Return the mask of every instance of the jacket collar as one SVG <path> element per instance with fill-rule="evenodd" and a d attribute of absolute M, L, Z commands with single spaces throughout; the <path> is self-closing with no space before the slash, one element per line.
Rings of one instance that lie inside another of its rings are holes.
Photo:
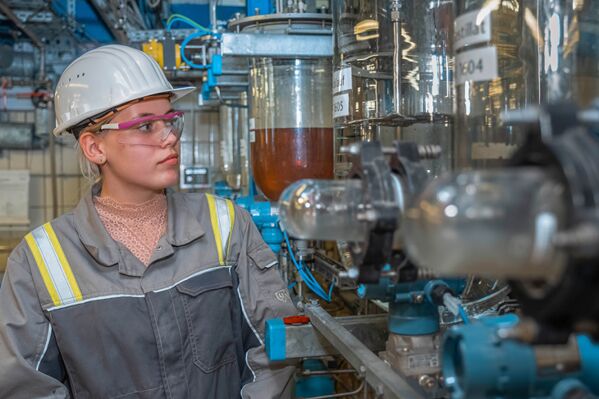
<path fill-rule="evenodd" d="M 105 266 L 113 266 L 120 263 L 119 271 L 125 268 L 119 244 L 112 239 L 102 223 L 93 203 L 93 196 L 98 195 L 101 188 L 101 183 L 97 183 L 84 195 L 74 210 L 74 221 L 76 230 L 82 243 L 93 258 L 99 263 Z M 192 213 L 183 195 L 167 188 L 167 222 L 166 241 L 173 246 L 182 246 L 202 237 L 205 233 L 198 219 L 199 215 Z"/>

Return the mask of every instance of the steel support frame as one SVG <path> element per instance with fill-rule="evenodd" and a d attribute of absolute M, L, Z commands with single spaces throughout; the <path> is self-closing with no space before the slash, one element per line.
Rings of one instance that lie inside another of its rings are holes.
<path fill-rule="evenodd" d="M 416 384 L 412 385 L 407 379 L 394 371 L 382 360 L 377 356 L 340 324 L 327 312 L 317 304 L 307 304 L 304 311 L 310 319 L 314 327 L 354 368 L 360 372 L 367 382 L 375 391 L 378 396 L 390 399 L 425 399 L 425 394 Z"/>

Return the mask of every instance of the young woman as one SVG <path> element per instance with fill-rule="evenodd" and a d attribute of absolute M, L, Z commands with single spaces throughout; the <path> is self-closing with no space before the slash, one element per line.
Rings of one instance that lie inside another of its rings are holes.
<path fill-rule="evenodd" d="M 77 139 L 84 173 L 98 181 L 72 211 L 30 232 L 11 254 L 0 292 L 0 398 L 14 398 L 275 398 L 288 396 L 293 366 L 269 364 L 264 351 L 263 337 L 266 320 L 295 313 L 284 284 L 273 267 L 277 259 L 265 244 L 247 213 L 225 200 L 208 195 L 175 193 L 166 189 L 177 183 L 179 142 L 184 117 L 171 104 L 193 88 L 173 89 L 156 62 L 139 50 L 112 44 L 88 52 L 67 67 L 57 85 L 55 100 L 57 124 L 54 134 L 73 133 Z"/>

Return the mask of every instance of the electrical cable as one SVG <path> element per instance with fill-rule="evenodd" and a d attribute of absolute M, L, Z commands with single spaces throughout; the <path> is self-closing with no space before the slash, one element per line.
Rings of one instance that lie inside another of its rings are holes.
<path fill-rule="evenodd" d="M 179 14 L 173 14 L 168 18 L 167 23 L 166 31 L 170 31 L 172 29 L 172 25 L 176 22 L 183 22 L 192 27 L 198 30 L 202 30 L 210 34 L 210 30 L 191 19 L 183 15 Z"/>

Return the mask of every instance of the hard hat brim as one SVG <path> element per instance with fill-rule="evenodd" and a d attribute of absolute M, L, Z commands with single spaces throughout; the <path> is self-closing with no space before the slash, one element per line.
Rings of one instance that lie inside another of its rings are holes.
<path fill-rule="evenodd" d="M 114 104 L 118 106 L 140 98 L 165 93 L 171 93 L 172 97 L 171 102 L 175 102 L 194 91 L 196 88 L 192 86 L 175 88 L 165 91 L 161 91 L 154 89 L 150 90 L 146 93 L 139 93 L 133 98 L 127 99 L 120 104 Z M 68 121 L 68 123 L 64 123 L 54 128 L 52 133 L 56 136 L 59 136 L 63 134 L 68 133 L 67 130 L 90 118 L 103 113 L 111 109 L 112 108 L 106 109 L 98 109 L 89 111 L 80 115 L 76 118 Z"/>

